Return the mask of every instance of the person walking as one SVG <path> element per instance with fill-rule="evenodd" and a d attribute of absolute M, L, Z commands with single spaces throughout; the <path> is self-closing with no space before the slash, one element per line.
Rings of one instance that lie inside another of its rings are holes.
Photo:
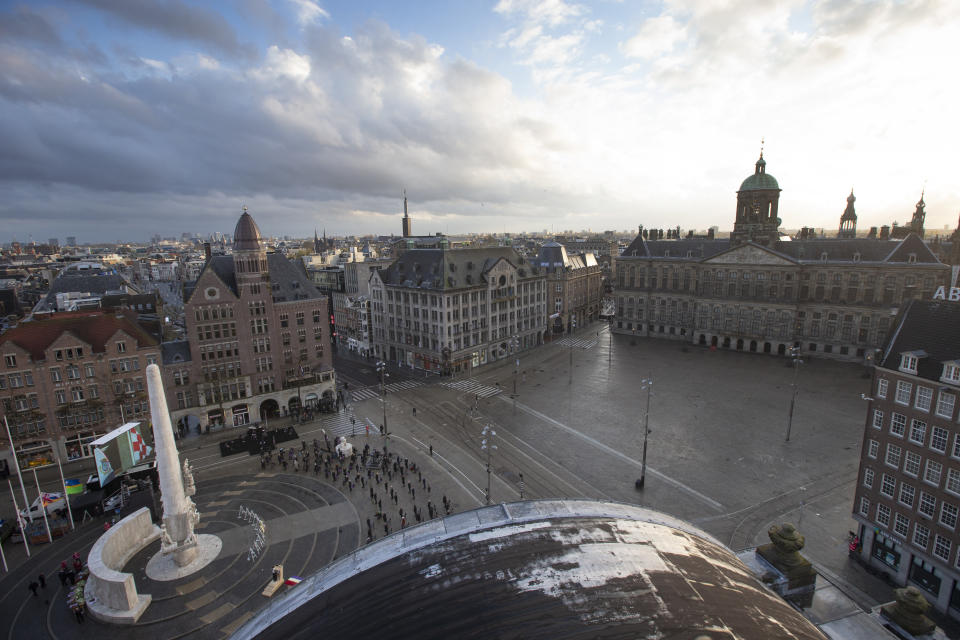
<path fill-rule="evenodd" d="M 38 594 L 37 590 L 39 586 L 37 582 L 36 581 L 32 581 L 28 584 L 28 588 L 32 593 L 35 598 L 36 596 L 37 598 Z"/>
<path fill-rule="evenodd" d="M 46 587 L 46 580 L 44 574 L 40 573 L 37 578 L 37 580 L 39 583 L 41 589 L 45 589 Z"/>

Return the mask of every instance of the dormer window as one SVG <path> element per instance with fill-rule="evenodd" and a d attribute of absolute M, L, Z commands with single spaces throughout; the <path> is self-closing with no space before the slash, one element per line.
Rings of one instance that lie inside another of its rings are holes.
<path fill-rule="evenodd" d="M 901 354 L 901 361 L 899 369 L 902 372 L 916 374 L 917 370 L 918 361 L 921 354 L 917 352 L 909 352 Z"/>
<path fill-rule="evenodd" d="M 120 353 L 125 353 L 126 351 L 126 346 L 125 342 L 118 342 L 116 343 L 117 351 Z"/>
<path fill-rule="evenodd" d="M 828 256 L 827 252 L 822 252 L 820 256 L 821 263 L 822 262 L 826 262 L 828 258 Z"/>
<path fill-rule="evenodd" d="M 916 263 L 917 261 L 917 257 L 916 253 L 910 253 L 908 256 L 908 263 Z"/>
<path fill-rule="evenodd" d="M 952 361 L 944 363 L 941 381 L 952 384 L 960 384 L 960 361 Z"/>
<path fill-rule="evenodd" d="M 860 262 L 861 260 L 861 255 L 859 252 L 855 252 L 853 256 L 853 261 L 856 262 Z"/>

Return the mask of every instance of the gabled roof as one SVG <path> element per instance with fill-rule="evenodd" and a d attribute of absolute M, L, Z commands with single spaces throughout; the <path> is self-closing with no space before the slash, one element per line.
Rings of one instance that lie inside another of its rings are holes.
<path fill-rule="evenodd" d="M 942 301 L 916 300 L 909 301 L 898 317 L 884 353 L 880 366 L 887 369 L 897 370 L 900 365 L 900 355 L 905 352 L 924 351 L 927 355 L 918 361 L 917 375 L 930 380 L 939 380 L 944 362 L 960 359 L 960 334 L 957 330 L 960 325 L 960 303 Z"/>
<path fill-rule="evenodd" d="M 280 253 L 267 253 L 267 262 L 272 293 L 275 302 L 279 302 L 312 299 L 323 297 L 304 271 Z M 212 256 L 204 268 L 204 272 L 209 269 L 227 286 L 234 295 L 240 297 L 235 274 L 235 264 L 232 256 Z M 185 298 L 188 302 L 195 289 L 195 282 L 185 287 Z"/>
<path fill-rule="evenodd" d="M 506 261 L 518 269 L 518 275 L 520 279 L 532 277 L 537 274 L 537 268 L 511 247 L 487 247 L 466 249 L 408 249 L 388 267 L 378 272 L 380 278 L 388 285 L 438 290 L 471 287 L 486 285 L 486 273 L 501 259 Z"/>
<path fill-rule="evenodd" d="M 929 248 L 916 233 L 909 233 L 889 254 L 884 261 L 889 262 L 909 262 L 911 254 L 915 255 L 915 262 L 920 263 L 939 263 L 938 257 L 931 252 Z"/>
<path fill-rule="evenodd" d="M 175 341 L 165 342 L 161 344 L 162 363 L 166 365 L 181 363 L 187 363 L 191 361 L 192 357 L 190 351 L 188 340 Z"/>
<path fill-rule="evenodd" d="M 90 345 L 94 353 L 103 353 L 107 342 L 119 331 L 123 331 L 137 341 L 138 348 L 158 345 L 157 341 L 136 323 L 136 314 L 130 311 L 119 314 L 94 312 L 64 312 L 55 314 L 48 319 L 23 323 L 0 336 L 0 346 L 10 342 L 18 345 L 30 353 L 33 361 L 44 361 L 46 349 L 65 333 L 69 332 L 84 342 Z"/>

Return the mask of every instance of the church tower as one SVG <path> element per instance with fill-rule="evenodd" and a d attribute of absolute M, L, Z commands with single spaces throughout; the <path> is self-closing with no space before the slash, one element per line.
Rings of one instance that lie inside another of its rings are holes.
<path fill-rule="evenodd" d="M 403 196 L 403 203 L 404 215 L 402 223 L 402 227 L 403 237 L 407 238 L 412 236 L 411 220 L 408 214 L 407 198 L 404 189 Z"/>
<path fill-rule="evenodd" d="M 234 268 L 238 291 L 241 296 L 249 294 L 256 295 L 261 294 L 263 285 L 269 290 L 269 285 L 265 284 L 269 278 L 266 251 L 262 241 L 260 232 L 258 227 L 244 205 L 243 213 L 237 223 L 234 234 L 233 252 Z"/>
<path fill-rule="evenodd" d="M 856 230 L 857 216 L 855 212 L 854 203 L 856 199 L 852 188 L 850 194 L 847 198 L 847 206 L 841 218 L 839 227 L 838 238 L 856 238 Z"/>
<path fill-rule="evenodd" d="M 779 238 L 778 200 L 781 190 L 775 178 L 766 172 L 766 164 L 762 151 L 755 165 L 755 173 L 744 180 L 737 193 L 737 207 L 734 227 L 730 237 L 733 246 L 749 242 L 753 242 L 771 247 Z"/>
<path fill-rule="evenodd" d="M 925 211 L 924 192 L 921 193 L 921 198 L 918 202 L 910 224 L 911 230 L 912 232 L 917 234 L 923 239 L 925 232 L 924 226 L 925 216 Z"/>

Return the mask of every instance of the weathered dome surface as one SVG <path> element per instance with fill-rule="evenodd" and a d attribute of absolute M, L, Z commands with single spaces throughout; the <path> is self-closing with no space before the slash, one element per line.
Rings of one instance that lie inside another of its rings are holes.
<path fill-rule="evenodd" d="M 259 229 L 252 217 L 248 212 L 244 211 L 237 223 L 234 233 L 234 242 L 233 247 L 234 251 L 241 250 L 261 250 L 261 234 Z"/>
<path fill-rule="evenodd" d="M 322 636 L 342 638 L 520 638 L 531 639 L 580 638 L 709 638 L 713 640 L 825 640 L 825 636 L 796 610 L 764 586 L 731 551 L 700 529 L 663 513 L 632 505 L 586 500 L 543 500 L 498 505 L 449 516 L 402 530 L 341 558 L 274 601 L 234 634 L 237 640 L 268 639 L 298 640 Z"/>
<path fill-rule="evenodd" d="M 775 178 L 771 175 L 766 173 L 766 162 L 761 151 L 759 159 L 755 164 L 755 174 L 750 176 L 743 181 L 738 191 L 779 190 L 779 186 Z"/>

